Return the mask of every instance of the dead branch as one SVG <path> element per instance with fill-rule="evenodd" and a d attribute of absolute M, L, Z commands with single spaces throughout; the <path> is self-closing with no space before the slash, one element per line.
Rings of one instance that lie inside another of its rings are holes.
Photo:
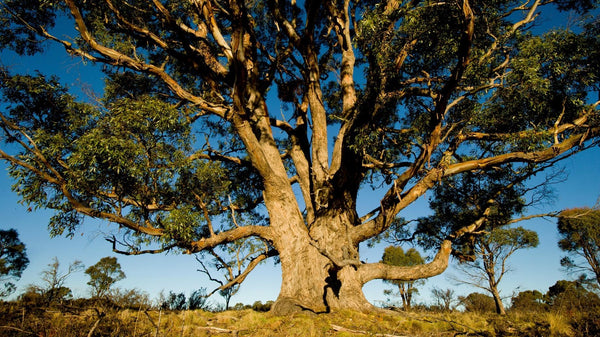
<path fill-rule="evenodd" d="M 214 327 L 195 327 L 195 329 L 198 329 L 207 331 L 212 332 L 218 334 L 232 334 L 232 336 L 238 336 L 239 330 L 234 330 L 222 328 Z"/>
<path fill-rule="evenodd" d="M 24 333 L 31 335 L 37 335 L 36 333 L 29 331 L 24 330 L 19 328 L 3 325 L 5 326 L 0 326 L 0 329 L 3 329 L 12 330 Z"/>
<path fill-rule="evenodd" d="M 374 336 L 387 337 L 407 337 L 409 336 L 403 335 L 383 334 L 373 334 L 365 331 L 349 329 L 341 326 L 335 325 L 332 324 L 331 326 L 334 331 L 339 332 L 346 332 L 356 334 L 361 334 Z"/>

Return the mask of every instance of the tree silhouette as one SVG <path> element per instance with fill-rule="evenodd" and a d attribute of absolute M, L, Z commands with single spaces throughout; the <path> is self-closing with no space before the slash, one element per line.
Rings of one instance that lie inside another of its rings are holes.
<path fill-rule="evenodd" d="M 16 288 L 13 282 L 14 281 L 19 279 L 29 263 L 29 259 L 27 257 L 25 245 L 19 240 L 17 231 L 13 229 L 7 230 L 0 230 L 0 281 L 4 287 L 0 291 L 0 297 L 4 297 L 13 292 Z"/>

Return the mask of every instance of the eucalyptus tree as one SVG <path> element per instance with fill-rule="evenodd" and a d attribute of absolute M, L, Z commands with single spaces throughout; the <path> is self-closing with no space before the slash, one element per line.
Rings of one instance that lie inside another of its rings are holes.
<path fill-rule="evenodd" d="M 91 278 L 87 283 L 91 288 L 91 293 L 93 298 L 102 298 L 108 295 L 114 283 L 124 279 L 127 275 L 122 271 L 121 266 L 118 262 L 116 257 L 103 257 L 95 264 L 87 268 L 84 272 Z"/>
<path fill-rule="evenodd" d="M 578 208 L 566 210 L 560 213 L 558 220 L 559 241 L 558 244 L 561 249 L 569 254 L 561 259 L 561 265 L 572 271 L 578 271 L 586 273 L 591 273 L 598 286 L 600 285 L 600 208 Z"/>
<path fill-rule="evenodd" d="M 463 172 L 492 170 L 499 165 L 522 165 L 557 160 L 598 143 L 598 91 L 598 22 L 541 33 L 537 20 L 556 8 L 584 13 L 598 4 L 589 0 L 527 1 L 394 1 L 175 0 L 28 1 L 2 0 L 0 7 L 0 46 L 21 54 L 43 53 L 52 44 L 85 65 L 97 65 L 104 72 L 105 88 L 97 101 L 77 98 L 57 79 L 38 74 L 16 74 L 1 70 L 3 146 L 0 157 L 9 162 L 15 190 L 27 204 L 57 210 L 50 222 L 51 235 L 72 235 L 86 216 L 112 221 L 125 237 L 111 238 L 115 251 L 131 254 L 156 253 L 172 249 L 194 254 L 252 238 L 257 246 L 268 246 L 247 258 L 247 270 L 268 258 L 278 259 L 282 272 L 282 286 L 272 310 L 281 313 L 304 309 L 320 312 L 343 308 L 372 309 L 362 293 L 362 284 L 374 279 L 413 280 L 439 274 L 446 269 L 454 240 L 470 231 L 469 225 L 440 241 L 436 255 L 429 263 L 411 268 L 360 262 L 359 244 L 388 230 L 403 210 L 441 181 Z M 365 184 L 381 191 L 377 208 L 361 210 L 356 199 Z M 245 271 L 224 286 L 235 286 L 244 280 Z"/>
<path fill-rule="evenodd" d="M 539 241 L 537 233 L 522 227 L 515 228 L 497 228 L 477 239 L 474 244 L 473 253 L 479 260 L 460 263 L 459 268 L 464 274 L 455 278 L 459 283 L 468 284 L 487 291 L 492 296 L 495 306 L 496 313 L 503 315 L 507 313 L 501 297 L 499 289 L 499 284 L 503 279 L 511 270 L 507 260 L 518 250 L 537 247 Z"/>
<path fill-rule="evenodd" d="M 20 241 L 17 231 L 14 229 L 9 229 L 7 230 L 0 230 L 0 282 L 2 282 L 2 288 L 0 288 L 0 297 L 6 297 L 16 289 L 14 281 L 19 279 L 29 263 L 24 243 Z"/>
<path fill-rule="evenodd" d="M 425 260 L 414 247 L 409 249 L 405 252 L 402 247 L 396 246 L 388 246 L 384 251 L 381 262 L 388 265 L 403 266 L 407 267 L 424 264 Z M 386 280 L 385 282 L 398 286 L 398 293 L 400 296 L 405 310 L 410 310 L 412 299 L 414 294 L 418 293 L 418 289 L 417 286 L 421 285 L 423 281 L 414 280 L 410 281 Z M 388 290 L 384 290 L 384 294 L 393 294 L 393 291 Z"/>
<path fill-rule="evenodd" d="M 470 230 L 454 241 L 454 255 L 458 258 L 460 274 L 451 278 L 459 284 L 467 284 L 486 291 L 493 297 L 498 315 L 506 313 L 499 290 L 499 284 L 511 270 L 509 258 L 518 250 L 536 247 L 539 241 L 537 232 L 520 227 L 508 227 L 512 224 L 527 219 L 555 214 L 549 213 L 521 216 L 528 207 L 546 201 L 553 195 L 549 185 L 561 178 L 562 171 L 558 170 L 547 176 L 538 184 L 524 184 L 528 179 L 545 169 L 545 165 L 526 165 L 516 170 L 512 167 L 504 166 L 489 172 L 469 172 L 449 178 L 434 188 L 430 203 L 433 212 L 431 216 L 419 219 L 415 232 L 416 239 L 426 248 L 434 248 L 444 238 L 464 229 L 466 224 L 470 224 Z"/>

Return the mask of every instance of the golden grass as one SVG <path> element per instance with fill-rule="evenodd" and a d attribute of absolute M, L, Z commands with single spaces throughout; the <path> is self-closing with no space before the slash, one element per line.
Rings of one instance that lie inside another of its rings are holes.
<path fill-rule="evenodd" d="M 46 311 L 41 315 L 37 312 L 22 316 L 15 310 L 14 321 L 5 321 L 0 324 L 0 336 L 29 336 L 33 335 L 56 336 L 87 336 L 91 330 L 93 336 L 178 337 L 205 336 L 254 336 L 258 337 L 281 336 L 407 336 L 415 337 L 472 336 L 486 336 L 490 337 L 538 335 L 542 336 L 569 337 L 574 336 L 568 317 L 555 313 L 511 313 L 503 317 L 492 314 L 464 313 L 457 312 L 445 313 L 426 311 L 400 312 L 379 312 L 368 314 L 351 311 L 342 311 L 329 314 L 318 315 L 310 313 L 302 313 L 286 316 L 275 316 L 269 313 L 256 312 L 251 309 L 218 313 L 205 312 L 200 310 L 175 312 L 163 311 L 124 310 L 116 311 L 105 310 L 102 317 L 98 315 L 99 311 L 89 309 L 76 314 L 57 311 Z M 100 322 L 94 327 L 99 318 Z"/>

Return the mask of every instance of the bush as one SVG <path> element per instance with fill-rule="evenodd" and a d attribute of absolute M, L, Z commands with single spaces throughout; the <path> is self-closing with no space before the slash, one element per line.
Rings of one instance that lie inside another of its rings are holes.
<path fill-rule="evenodd" d="M 257 301 L 253 303 L 252 308 L 254 310 L 260 312 L 266 312 L 270 310 L 273 303 L 273 301 L 267 301 L 264 305 L 261 301 Z"/>
<path fill-rule="evenodd" d="M 170 291 L 166 299 L 162 302 L 160 308 L 166 310 L 174 310 L 172 311 L 181 310 L 185 310 L 187 305 L 186 297 L 184 293 L 175 293 L 171 291 Z"/>
<path fill-rule="evenodd" d="M 512 298 L 511 310 L 525 311 L 534 312 L 538 312 L 547 310 L 547 306 L 544 302 L 544 295 L 540 292 L 536 290 L 527 290 L 519 293 L 519 294 Z"/>
<path fill-rule="evenodd" d="M 115 289 L 110 293 L 110 298 L 114 303 L 122 308 L 127 309 L 132 309 L 136 310 L 151 307 L 151 301 L 148 293 L 137 289 Z"/>
<path fill-rule="evenodd" d="M 494 299 L 492 297 L 479 293 L 472 293 L 465 297 L 460 297 L 459 300 L 464 307 L 466 312 L 477 312 L 481 313 L 490 312 L 495 312 L 496 310 Z"/>
<path fill-rule="evenodd" d="M 191 293 L 189 298 L 188 301 L 188 310 L 204 309 L 202 310 L 207 309 L 208 305 L 208 300 L 206 290 L 206 288 L 201 288 Z"/>
<path fill-rule="evenodd" d="M 561 280 L 550 287 L 546 295 L 546 301 L 551 306 L 551 310 L 559 312 L 564 312 L 572 315 L 573 314 L 579 312 L 588 311 L 594 308 L 600 308 L 600 298 L 596 294 L 585 289 L 583 285 L 578 282 Z"/>
<path fill-rule="evenodd" d="M 572 319 L 571 324 L 575 333 L 575 337 L 600 336 L 600 313 L 598 310 L 600 308 L 596 308 L 596 310 L 591 310 L 584 312 Z"/>

